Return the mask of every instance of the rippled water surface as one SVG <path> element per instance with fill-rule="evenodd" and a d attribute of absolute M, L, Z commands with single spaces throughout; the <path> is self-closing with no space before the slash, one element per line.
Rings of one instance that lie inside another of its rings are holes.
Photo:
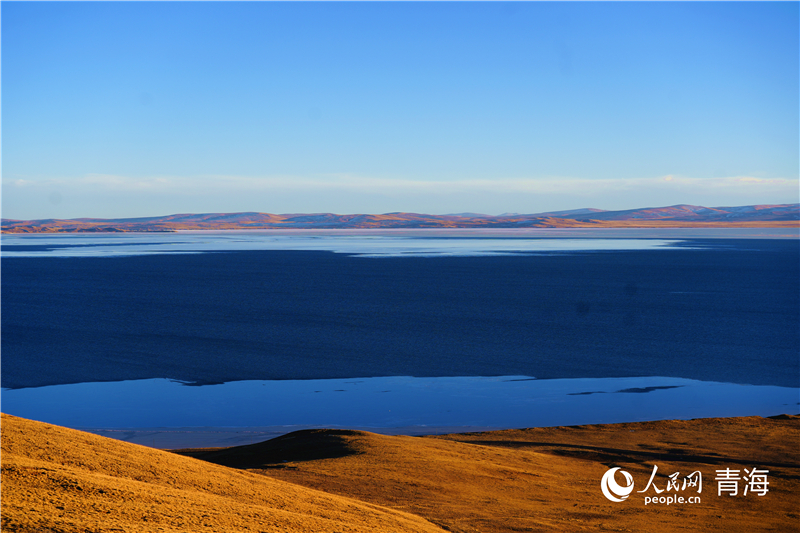
<path fill-rule="evenodd" d="M 213 413 L 251 427 L 289 424 L 486 426 L 503 427 L 648 418 L 770 413 L 784 404 L 785 390 L 796 397 L 800 372 L 800 250 L 797 239 L 768 238 L 744 239 L 735 232 L 710 237 L 697 232 L 463 231 L 188 233 L 175 234 L 2 236 L 2 385 L 4 405 L 23 412 L 34 404 L 55 409 L 76 398 L 70 413 L 121 419 L 134 412 L 161 416 L 156 399 L 177 406 L 168 425 L 216 424 Z M 373 412 L 345 404 L 348 397 L 369 406 L 370 383 L 382 388 L 381 380 L 395 380 L 381 405 L 394 405 L 395 421 L 384 414 L 350 419 L 319 416 L 335 404 L 337 412 Z M 304 387 L 354 378 L 371 378 L 341 389 L 303 395 Z M 622 379 L 688 380 L 672 386 L 641 381 L 627 388 L 604 380 Z M 648 399 L 662 397 L 676 409 L 661 410 Z M 536 376 L 537 381 L 513 382 L 497 376 Z M 553 393 L 552 385 L 563 381 L 576 390 Z M 71 425 L 118 427 L 75 418 Z M 597 389 L 578 390 L 581 379 L 595 380 Z M 472 409 L 489 414 L 473 421 L 463 417 Z M 180 405 L 204 405 L 201 416 Z M 639 395 L 620 390 L 657 387 Z M 173 385 L 171 379 L 202 386 Z M 771 388 L 783 392 L 774 397 L 764 392 Z M 698 383 L 726 383 L 726 389 Z"/>

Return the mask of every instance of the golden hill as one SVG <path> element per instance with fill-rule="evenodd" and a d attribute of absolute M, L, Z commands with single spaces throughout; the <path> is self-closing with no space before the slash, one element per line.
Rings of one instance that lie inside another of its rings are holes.
<path fill-rule="evenodd" d="M 453 532 L 575 531 L 794 531 L 800 523 L 800 416 L 784 416 L 772 418 L 755 417 L 531 429 L 430 437 L 385 436 L 362 432 L 334 430 L 301 431 L 259 444 L 216 450 L 186 450 L 181 453 L 333 493 L 417 514 Z M 631 496 L 631 501 L 612 503 L 601 496 L 600 480 L 610 466 L 620 466 L 634 477 L 637 491 L 643 489 L 655 464 L 659 467 L 655 485 L 664 490 L 670 473 L 701 471 L 705 480 L 700 505 L 643 505 L 644 494 Z M 770 491 L 763 496 L 717 496 L 715 469 L 769 469 Z"/>
<path fill-rule="evenodd" d="M 271 531 L 306 532 L 432 532 L 440 529 L 418 517 L 314 490 L 251 473 L 218 466 L 170 453 L 2 414 L 2 532 L 157 532 L 161 531 L 202 532 L 250 532 Z"/>
<path fill-rule="evenodd" d="M 800 223 L 800 204 L 781 204 L 710 208 L 699 206 L 683 205 L 655 208 L 643 208 L 615 211 L 588 209 L 532 214 L 509 214 L 494 216 L 467 213 L 446 215 L 437 215 L 401 212 L 382 214 L 340 214 L 328 213 L 278 214 L 254 212 L 228 213 L 178 214 L 164 216 L 120 219 L 104 219 L 90 218 L 25 220 L 3 219 L 0 225 L 3 233 L 124 232 L 131 231 L 224 230 L 259 229 L 324 229 L 497 228 L 688 228 L 692 227 L 715 228 L 797 228 Z"/>
<path fill-rule="evenodd" d="M 800 416 L 711 419 L 533 429 L 426 437 L 387 436 L 347 430 L 314 430 L 297 432 L 254 445 L 222 449 L 184 450 L 173 453 L 141 447 L 63 428 L 2 415 L 2 531 L 48 532 L 163 531 L 452 531 L 457 532 L 578 531 L 795 531 L 800 523 Z M 637 491 L 643 489 L 654 465 L 660 467 L 654 483 L 663 490 L 671 473 L 703 472 L 702 502 L 694 505 L 643 505 L 644 495 L 633 493 L 629 501 L 614 504 L 601 496 L 600 479 L 610 466 L 620 466 L 634 477 Z M 718 497 L 715 469 L 769 469 L 769 493 Z"/>

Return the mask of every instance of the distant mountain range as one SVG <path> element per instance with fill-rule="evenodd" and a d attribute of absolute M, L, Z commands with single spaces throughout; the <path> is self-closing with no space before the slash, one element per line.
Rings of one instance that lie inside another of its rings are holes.
<path fill-rule="evenodd" d="M 184 214 L 145 218 L 101 219 L 94 218 L 27 220 L 2 219 L 2 233 L 122 232 L 140 231 L 155 232 L 186 230 L 296 229 L 434 228 L 492 228 L 655 227 L 800 227 L 800 204 L 782 204 L 711 208 L 689 205 L 610 211 L 590 208 L 530 214 L 507 213 L 497 216 L 469 213 L 434 215 L 412 213 L 364 214 L 341 215 L 329 213 L 307 214 L 274 214 L 253 212 L 239 213 Z"/>

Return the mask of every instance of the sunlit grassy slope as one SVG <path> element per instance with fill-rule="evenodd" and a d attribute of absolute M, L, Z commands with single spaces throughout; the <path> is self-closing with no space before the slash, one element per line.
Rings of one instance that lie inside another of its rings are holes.
<path fill-rule="evenodd" d="M 324 430 L 299 432 L 259 444 L 218 450 L 189 453 L 204 459 L 329 492 L 417 514 L 449 530 L 461 532 L 566 531 L 796 531 L 800 525 L 800 417 L 785 416 L 774 418 L 755 417 L 529 429 L 423 438 L 379 435 L 354 431 Z M 702 471 L 704 481 L 700 504 L 644 506 L 644 495 L 656 496 L 652 488 L 621 503 L 612 503 L 601 495 L 600 480 L 610 466 L 620 466 L 634 477 L 636 491 L 644 489 L 655 464 L 658 468 L 655 485 L 664 491 L 669 474 Z M 762 497 L 753 495 L 717 496 L 716 469 L 754 468 L 769 469 L 770 491 Z"/>
<path fill-rule="evenodd" d="M 185 450 L 174 453 L 146 448 L 63 428 L 2 415 L 2 531 L 46 532 L 167 531 L 342 531 L 442 531 L 469 532 L 556 531 L 797 531 L 800 523 L 800 416 L 712 419 L 533 429 L 427 437 L 387 436 L 358 431 L 314 430 L 297 432 L 255 445 L 221 449 Z M 610 466 L 620 466 L 634 477 L 636 492 L 643 489 L 655 464 L 659 470 L 654 483 L 663 490 L 671 473 L 703 472 L 703 486 L 700 504 L 644 506 L 644 495 L 634 492 L 628 501 L 613 504 L 601 495 L 600 479 Z M 769 493 L 756 495 L 718 496 L 715 470 L 753 468 L 769 469 Z"/>
<path fill-rule="evenodd" d="M 182 456 L 3 414 L 2 419 L 2 530 L 32 532 L 100 532 L 113 531 L 136 532 L 177 531 L 251 532 L 256 531 L 329 532 L 433 532 L 441 529 L 418 517 L 243 471 L 210 464 Z"/>

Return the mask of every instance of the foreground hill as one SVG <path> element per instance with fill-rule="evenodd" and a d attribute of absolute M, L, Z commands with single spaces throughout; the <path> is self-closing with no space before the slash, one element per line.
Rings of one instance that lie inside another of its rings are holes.
<path fill-rule="evenodd" d="M 453 532 L 571 531 L 797 531 L 800 505 L 800 417 L 783 416 L 765 419 L 759 417 L 673 421 L 516 430 L 431 437 L 393 437 L 353 431 L 320 430 L 299 432 L 259 444 L 216 450 L 182 452 L 213 462 L 376 504 L 415 513 Z M 659 468 L 654 482 L 664 495 L 700 496 L 700 504 L 644 505 L 644 496 L 658 496 L 652 488 L 644 494 L 632 493 L 629 501 L 613 503 L 601 495 L 600 480 L 610 466 L 620 466 L 634 477 L 636 491 L 644 489 L 655 464 Z M 755 494 L 717 495 L 716 469 L 739 469 L 741 476 L 754 467 L 768 470 L 769 491 L 763 497 Z M 668 476 L 679 471 L 681 478 L 697 470 L 702 473 L 702 493 L 666 491 Z"/>
<path fill-rule="evenodd" d="M 377 228 L 555 228 L 588 227 L 795 227 L 800 224 L 800 204 L 783 204 L 709 208 L 688 205 L 615 211 L 585 209 L 533 214 L 509 214 L 493 216 L 470 213 L 439 215 L 408 213 L 338 215 L 330 213 L 313 214 L 225 213 L 199 214 L 181 214 L 158 217 L 115 219 L 96 219 L 90 218 L 68 219 L 20 220 L 2 219 L 2 233 L 102 232 L 254 229 L 354 229 Z"/>
<path fill-rule="evenodd" d="M 2 414 L 2 532 L 154 532 L 158 531 L 191 532 L 205 531 L 228 532 L 280 531 L 301 532 L 345 531 L 350 532 L 435 532 L 441 529 L 416 516 L 337 496 L 251 473 L 210 464 L 166 452 Z"/>
<path fill-rule="evenodd" d="M 254 445 L 222 449 L 164 452 L 37 422 L 2 415 L 2 530 L 25 532 L 263 531 L 378 532 L 412 531 L 497 532 L 526 531 L 797 531 L 800 490 L 800 416 L 730 418 L 533 429 L 427 437 L 386 436 L 357 431 L 317 430 L 297 432 Z M 651 487 L 642 494 L 654 465 L 659 467 L 653 483 L 665 494 L 669 474 L 702 472 L 702 491 L 690 487 L 680 495 L 701 497 L 700 504 L 644 504 L 644 496 L 658 496 Z M 718 469 L 746 470 L 755 467 L 768 471 L 768 492 L 719 496 L 715 476 Z M 602 495 L 599 481 L 611 465 L 622 467 L 636 482 L 629 500 L 614 504 Z"/>

